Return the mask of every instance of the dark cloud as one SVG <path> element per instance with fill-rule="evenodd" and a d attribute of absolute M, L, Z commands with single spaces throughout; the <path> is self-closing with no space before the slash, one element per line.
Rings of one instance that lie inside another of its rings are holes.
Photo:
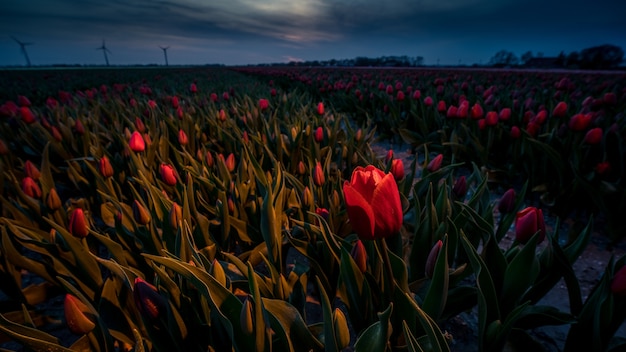
<path fill-rule="evenodd" d="M 460 60 L 465 63 L 486 62 L 497 50 L 506 49 L 520 54 L 528 50 L 552 55 L 610 42 L 626 49 L 626 23 L 623 19 L 626 3 L 612 0 L 583 1 L 529 0 L 447 0 L 398 0 L 391 2 L 367 0 L 320 0 L 304 1 L 282 0 L 263 1 L 251 0 L 130 0 L 88 1 L 60 0 L 31 0 L 27 6 L 16 0 L 4 0 L 0 5 L 0 65 L 23 64 L 23 58 L 16 43 L 9 39 L 11 35 L 36 43 L 28 48 L 33 64 L 68 63 L 99 64 L 103 61 L 101 52 L 95 50 L 104 38 L 112 53 L 111 64 L 161 63 L 163 55 L 157 45 L 170 45 L 170 64 L 218 62 L 232 64 L 283 61 L 287 58 L 318 59 L 389 55 L 422 55 L 428 63 L 456 63 Z"/>

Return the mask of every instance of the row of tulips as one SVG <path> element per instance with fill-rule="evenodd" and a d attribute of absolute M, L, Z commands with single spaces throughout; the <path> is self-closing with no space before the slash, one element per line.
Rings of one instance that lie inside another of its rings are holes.
<path fill-rule="evenodd" d="M 4 153 L 0 153 L 1 168 L 0 269 L 6 301 L 0 313 L 0 334 L 34 350 L 52 349 L 189 351 L 194 350 L 393 350 L 397 349 L 447 351 L 454 346 L 454 336 L 440 331 L 441 323 L 477 306 L 480 350 L 502 350 L 507 342 L 531 337 L 527 331 L 545 325 L 570 325 L 567 348 L 606 349 L 615 344 L 614 333 L 624 319 L 623 310 L 610 309 L 625 303 L 624 259 L 612 261 L 592 295 L 583 299 L 572 265 L 590 240 L 592 221 L 581 232 L 568 234 L 568 242 L 545 226 L 542 209 L 525 206 L 527 184 L 510 189 L 498 201 L 490 197 L 487 175 L 478 164 L 458 163 L 455 155 L 433 144 L 422 146 L 407 167 L 392 151 L 381 157 L 373 152 L 375 127 L 342 114 L 305 92 L 267 85 L 233 72 L 218 70 L 165 71 L 133 84 L 134 70 L 112 87 L 87 88 L 58 96 L 58 104 L 48 104 L 48 97 L 17 98 L 10 104 L 26 106 L 33 114 L 34 122 L 10 111 L 0 120 Z M 567 313 L 538 303 L 563 277 L 567 283 L 571 309 Z M 49 318 L 59 318 L 74 336 L 70 341 L 61 341 L 45 330 Z M 64 298 L 63 317 L 51 316 L 38 307 L 59 295 Z M 502 244 L 512 227 L 516 238 L 509 247 Z M 184 80 L 177 88 L 167 88 L 170 81 Z M 602 315 L 592 312 L 602 306 Z"/>

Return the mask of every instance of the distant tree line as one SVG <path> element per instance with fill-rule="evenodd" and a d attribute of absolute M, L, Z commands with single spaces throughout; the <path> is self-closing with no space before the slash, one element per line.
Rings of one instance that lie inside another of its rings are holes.
<path fill-rule="evenodd" d="M 506 50 L 500 50 L 489 60 L 489 65 L 495 67 L 527 67 L 550 68 L 589 69 L 613 69 L 618 67 L 624 63 L 624 53 L 623 49 L 615 45 L 605 44 L 584 49 L 579 52 L 574 51 L 569 53 L 561 52 L 557 57 L 544 57 L 542 53 L 538 53 L 535 57 L 531 51 L 527 51 L 518 58 L 514 53 Z"/>
<path fill-rule="evenodd" d="M 420 56 L 411 57 L 406 55 L 400 56 L 384 56 L 373 58 L 361 56 L 350 59 L 339 59 L 304 61 L 291 61 L 287 63 L 281 63 L 263 64 L 258 66 L 310 66 L 314 67 L 319 66 L 338 66 L 361 67 L 416 67 L 424 65 L 424 57 Z"/>

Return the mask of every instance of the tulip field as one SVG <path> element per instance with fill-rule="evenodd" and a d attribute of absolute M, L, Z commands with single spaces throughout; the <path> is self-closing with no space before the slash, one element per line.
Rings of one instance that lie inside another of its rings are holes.
<path fill-rule="evenodd" d="M 26 351 L 459 351 L 454 331 L 443 328 L 449 320 L 471 311 L 476 317 L 476 348 L 482 351 L 545 349 L 532 332 L 547 326 L 566 326 L 562 351 L 614 351 L 626 349 L 626 339 L 615 334 L 626 319 L 626 257 L 611 257 L 589 294 L 583 294 L 574 264 L 596 235 L 618 246 L 626 235 L 626 74 L 622 72 L 566 72 L 440 68 L 400 69 L 293 67 L 8 69 L 0 72 L 0 349 Z M 540 301 L 560 282 L 566 285 L 568 309 L 545 305 Z"/>

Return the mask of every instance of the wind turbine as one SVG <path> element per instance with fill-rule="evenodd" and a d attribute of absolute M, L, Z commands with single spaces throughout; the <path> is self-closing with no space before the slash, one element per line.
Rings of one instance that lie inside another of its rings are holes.
<path fill-rule="evenodd" d="M 27 66 L 30 67 L 31 65 L 31 63 L 25 47 L 25 46 L 34 44 L 32 43 L 27 43 L 19 41 L 18 39 L 12 36 L 11 37 L 12 39 L 20 45 L 21 51 L 25 58 L 27 63 Z"/>
<path fill-rule="evenodd" d="M 169 49 L 169 46 L 165 47 L 159 46 L 163 51 L 164 53 L 165 61 L 165 65 L 168 66 L 168 60 L 167 53 L 167 49 Z"/>
<path fill-rule="evenodd" d="M 106 66 L 109 66 L 109 62 L 107 54 L 107 52 L 110 53 L 112 53 L 106 48 L 104 39 L 103 38 L 102 45 L 102 46 L 98 48 L 95 49 L 98 50 L 102 50 L 103 52 L 106 64 Z"/>

